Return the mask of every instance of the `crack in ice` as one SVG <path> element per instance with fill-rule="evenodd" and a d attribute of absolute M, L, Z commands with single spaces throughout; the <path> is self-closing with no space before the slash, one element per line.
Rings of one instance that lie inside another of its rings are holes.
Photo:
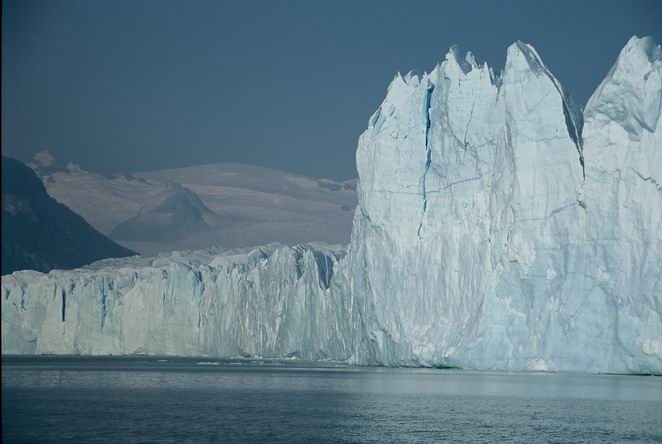
<path fill-rule="evenodd" d="M 633 168 L 629 168 L 642 180 L 651 183 L 655 186 L 658 192 L 662 192 L 662 184 L 659 183 L 651 176 L 644 177 L 641 173 Z"/>
<path fill-rule="evenodd" d="M 435 87 L 430 81 L 427 86 L 425 108 L 425 140 L 426 158 L 423 175 L 421 179 L 421 188 L 423 199 L 423 205 L 421 219 L 417 231 L 417 236 L 420 240 L 420 234 L 423 222 L 423 218 L 427 210 L 428 198 L 426 188 L 426 179 L 431 163 L 431 150 L 429 138 L 430 126 L 431 128 L 430 111 L 432 94 Z"/>

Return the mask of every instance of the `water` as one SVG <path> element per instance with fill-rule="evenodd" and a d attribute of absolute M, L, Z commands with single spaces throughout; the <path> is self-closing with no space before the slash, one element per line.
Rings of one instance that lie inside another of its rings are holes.
<path fill-rule="evenodd" d="M 662 377 L 645 376 L 569 375 L 530 373 L 495 373 L 452 370 L 363 368 L 278 361 L 214 360 L 155 358 L 2 357 L 2 408 L 3 442 L 258 442 L 481 442 L 662 442 Z"/>

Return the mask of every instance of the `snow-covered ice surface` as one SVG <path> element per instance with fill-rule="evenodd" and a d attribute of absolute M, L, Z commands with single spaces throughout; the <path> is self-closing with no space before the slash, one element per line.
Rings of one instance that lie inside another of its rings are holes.
<path fill-rule="evenodd" d="M 4 353 L 133 353 L 230 356 L 240 355 L 340 360 L 360 364 L 446 366 L 481 369 L 596 372 L 662 373 L 662 150 L 660 109 L 662 101 L 662 60 L 659 47 L 650 39 L 632 38 L 581 114 L 531 46 L 517 41 L 508 50 L 504 72 L 498 77 L 485 65 L 478 65 L 470 53 L 463 57 L 454 48 L 430 74 L 395 76 L 384 101 L 358 142 L 359 203 L 354 216 L 352 239 L 347 252 L 322 246 L 292 247 L 274 246 L 250 252 L 203 252 L 102 262 L 86 269 L 48 273 L 20 272 L 2 278 L 3 296 L 2 344 Z"/>
<path fill-rule="evenodd" d="M 31 165 L 42 179 L 50 195 L 82 216 L 96 229 L 122 245 L 140 253 L 150 255 L 166 251 L 189 249 L 203 249 L 213 244 L 231 248 L 262 245 L 274 242 L 293 244 L 315 241 L 333 243 L 349 243 L 353 212 L 356 205 L 355 180 L 337 182 L 325 179 L 315 179 L 275 169 L 232 163 L 222 163 L 123 175 L 105 176 L 84 170 L 74 164 L 64 165 L 47 152 L 38 153 Z"/>

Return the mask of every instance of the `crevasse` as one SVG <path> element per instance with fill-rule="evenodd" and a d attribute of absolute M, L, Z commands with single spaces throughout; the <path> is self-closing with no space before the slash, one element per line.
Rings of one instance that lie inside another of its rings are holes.
<path fill-rule="evenodd" d="M 431 148 L 429 142 L 429 133 L 431 125 L 430 114 L 431 100 L 434 89 L 434 84 L 428 83 L 426 92 L 425 111 L 424 115 L 425 117 L 425 148 L 426 156 L 423 174 L 421 178 L 421 188 L 423 203 L 422 209 L 421 222 L 417 230 L 417 235 L 420 239 L 420 232 L 427 207 L 427 186 L 426 182 L 427 176 L 431 163 Z"/>

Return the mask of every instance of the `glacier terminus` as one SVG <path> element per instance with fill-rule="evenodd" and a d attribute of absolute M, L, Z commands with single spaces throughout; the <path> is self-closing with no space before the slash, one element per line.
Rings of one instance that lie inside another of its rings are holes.
<path fill-rule="evenodd" d="M 2 351 L 7 354 L 136 354 L 228 357 L 274 357 L 340 361 L 358 365 L 457 367 L 470 369 L 610 373 L 662 373 L 662 49 L 650 38 L 632 37 L 581 112 L 532 46 L 518 41 L 509 47 L 501 75 L 453 47 L 430 73 L 395 76 L 380 107 L 371 118 L 357 145 L 358 201 L 349 246 L 275 244 L 240 250 L 204 250 L 100 261 L 78 270 L 22 271 L 2 277 Z"/>

